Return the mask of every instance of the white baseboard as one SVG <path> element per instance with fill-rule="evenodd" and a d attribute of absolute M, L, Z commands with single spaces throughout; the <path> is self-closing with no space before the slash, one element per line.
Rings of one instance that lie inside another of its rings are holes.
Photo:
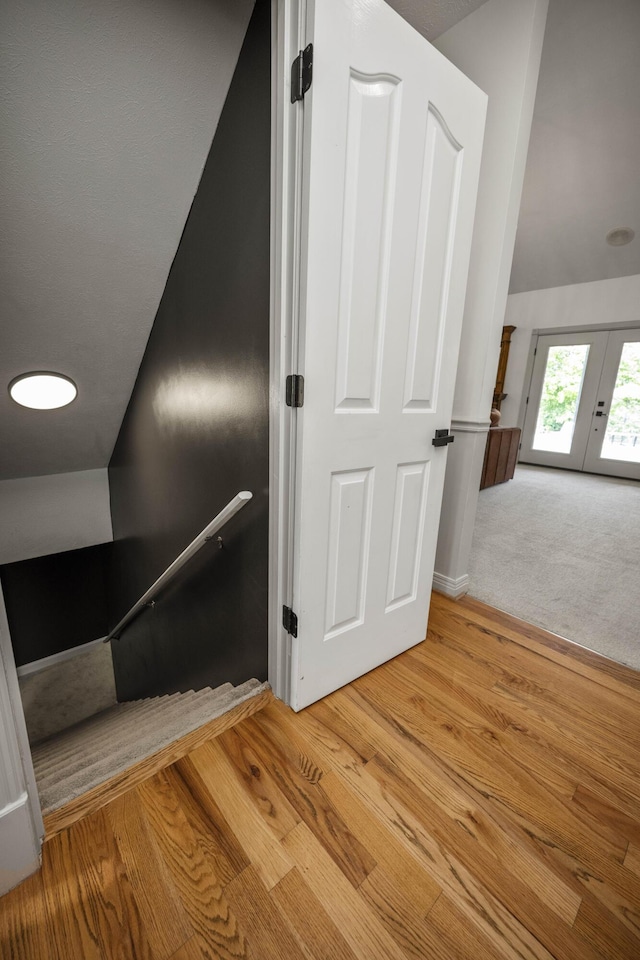
<path fill-rule="evenodd" d="M 445 576 L 437 572 L 434 572 L 432 585 L 434 590 L 452 598 L 458 598 L 468 592 L 469 586 L 469 575 L 464 575 L 456 579 Z"/>
<path fill-rule="evenodd" d="M 40 843 L 36 836 L 31 816 L 27 794 L 25 791 L 16 801 L 8 804 L 0 811 L 0 849 L 2 853 L 0 865 L 0 897 L 6 893 L 39 868 L 40 864 Z"/>
<path fill-rule="evenodd" d="M 19 678 L 25 677 L 42 671 L 52 666 L 66 661 L 75 657 L 89 652 L 97 646 L 104 642 L 104 638 L 100 638 L 71 648 L 27 664 L 17 667 L 17 674 Z"/>

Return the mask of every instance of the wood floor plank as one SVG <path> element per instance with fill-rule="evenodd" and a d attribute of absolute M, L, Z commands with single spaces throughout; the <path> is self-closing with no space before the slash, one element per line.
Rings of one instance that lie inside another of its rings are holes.
<path fill-rule="evenodd" d="M 443 892 L 428 914 L 426 921 L 433 929 L 439 941 L 441 950 L 447 960 L 458 958 L 462 960 L 507 960 L 512 957 L 511 947 L 506 943 L 501 947 L 485 936 L 466 914 L 457 908 Z"/>
<path fill-rule="evenodd" d="M 632 843 L 629 847 L 624 863 L 625 868 L 626 868 L 635 874 L 640 878 L 640 847 Z"/>
<path fill-rule="evenodd" d="M 336 772 L 332 771 L 322 777 L 322 789 L 331 799 L 351 831 L 371 852 L 373 857 L 406 900 L 412 904 L 416 919 L 425 917 L 441 893 L 441 888 L 389 830 L 385 829 L 380 821 L 350 790 Z"/>
<path fill-rule="evenodd" d="M 218 741 L 235 767 L 240 777 L 272 831 L 280 839 L 297 826 L 301 818 L 276 779 L 271 774 L 269 760 L 264 761 L 264 754 L 259 750 L 254 729 L 244 726 L 241 731 L 233 729 L 221 737 Z"/>
<path fill-rule="evenodd" d="M 424 679 L 438 667 L 459 681 L 459 685 L 479 691 L 496 713 L 501 713 L 511 721 L 506 733 L 513 736 L 515 751 L 530 750 L 545 763 L 587 785 L 606 802 L 612 803 L 623 809 L 637 810 L 638 802 L 634 795 L 637 791 L 638 777 L 630 769 L 628 752 L 621 758 L 617 756 L 616 745 L 607 737 L 603 746 L 602 738 L 594 735 L 594 724 L 588 727 L 573 725 L 566 711 L 550 712 L 548 705 L 540 707 L 527 698 L 520 697 L 511 690 L 491 688 L 501 677 L 495 670 L 488 679 L 488 689 L 482 689 L 488 677 L 477 677 L 482 668 L 478 658 L 457 648 L 455 643 L 429 630 L 429 642 L 412 649 L 410 663 L 421 665 Z"/>
<path fill-rule="evenodd" d="M 439 957 L 443 960 L 451 960 L 443 952 L 433 929 L 426 921 L 424 917 L 417 917 L 412 899 L 404 895 L 394 881 L 381 866 L 377 866 L 361 885 L 359 891 L 392 938 L 404 952 L 407 957 L 421 960 L 425 957 L 435 958 Z"/>
<path fill-rule="evenodd" d="M 262 812 L 258 811 L 249 792 L 222 747 L 214 739 L 192 753 L 190 758 L 205 785 L 215 799 L 231 829 L 243 848 L 251 863 L 258 871 L 268 890 L 292 869 L 293 863 L 279 843 L 277 838 L 263 818 Z"/>
<path fill-rule="evenodd" d="M 259 873 L 253 866 L 249 866 L 227 886 L 226 893 L 237 916 L 241 917 L 249 949 L 248 955 L 256 960 L 282 960 L 283 956 L 290 960 L 305 960 L 305 956 L 295 937 L 263 885 Z"/>
<path fill-rule="evenodd" d="M 624 841 L 640 844 L 640 823 L 637 819 L 622 811 L 615 805 L 606 801 L 599 795 L 579 783 L 573 797 L 573 802 L 582 809 L 588 811 L 592 817 L 596 818 L 605 823 Z M 635 808 L 640 815 L 640 803 Z"/>
<path fill-rule="evenodd" d="M 404 698 L 405 684 L 390 673 L 383 684 L 367 675 L 354 683 L 354 688 L 386 713 L 393 715 L 401 714 L 412 726 L 415 733 L 450 766 L 463 776 L 475 790 L 491 793 L 497 803 L 505 806 L 537 830 L 550 842 L 561 846 L 579 858 L 590 858 L 589 862 L 609 857 L 622 861 L 627 848 L 610 844 L 610 837 L 602 838 L 598 834 L 606 830 L 602 824 L 594 824 L 587 815 L 580 816 L 542 785 L 492 737 L 483 738 L 461 724 L 442 723 L 441 713 L 424 697 L 416 696 L 409 702 Z"/>
<path fill-rule="evenodd" d="M 567 670 L 560 677 L 554 663 L 541 654 L 535 657 L 535 683 L 528 682 L 530 692 L 550 703 L 567 710 L 567 716 L 580 718 L 587 722 L 592 711 L 596 711 L 600 719 L 600 726 L 611 733 L 614 739 L 621 738 L 635 749 L 640 745 L 640 732 L 637 721 L 638 704 L 634 701 L 619 695 L 608 687 L 571 670 Z M 454 610 L 449 615 L 447 625 L 440 623 L 440 630 L 451 635 L 454 631 L 456 641 L 461 647 L 476 652 L 481 649 L 483 661 L 496 666 L 503 674 L 503 683 L 522 686 L 523 673 L 527 672 L 527 651 L 498 631 L 466 619 Z M 616 725 L 616 717 L 624 720 L 625 726 L 619 730 Z"/>
<path fill-rule="evenodd" d="M 355 956 L 330 916 L 304 882 L 298 870 L 294 867 L 269 893 L 285 920 L 289 925 L 302 951 L 309 960 L 355 960 Z"/>
<path fill-rule="evenodd" d="M 184 908 L 193 929 L 220 960 L 230 960 L 247 956 L 245 941 L 236 918 L 231 909 L 225 893 L 224 880 L 216 872 L 216 860 L 207 857 L 182 808 L 179 797 L 172 788 L 170 779 L 162 772 L 136 788 L 164 862 L 170 872 Z"/>
<path fill-rule="evenodd" d="M 73 826 L 44 849 L 42 878 L 45 890 L 53 892 L 53 897 L 47 900 L 54 950 L 61 957 L 72 956 L 114 958 L 121 960 L 134 956 L 150 960 L 163 960 L 153 949 L 153 929 L 146 921 L 133 892 L 133 887 L 103 810 L 99 811 Z"/>
<path fill-rule="evenodd" d="M 116 800 L 62 831 L 44 846 L 42 872 L 5 897 L 0 904 L 0 953 L 9 960 L 214 960 L 378 960 L 635 960 L 640 955 L 640 684 L 636 673 L 600 662 L 594 654 L 569 650 L 564 642 L 475 602 L 434 597 L 427 641 L 298 714 L 272 699 L 254 717 L 243 719 L 161 772 L 154 769 Z"/>
<path fill-rule="evenodd" d="M 272 775 L 280 790 L 308 827 L 320 841 L 341 870 L 354 887 L 358 887 L 375 867 L 376 862 L 367 849 L 350 831 L 337 810 L 321 787 L 322 779 L 318 782 L 309 781 L 302 770 L 286 760 L 283 752 L 287 749 L 288 740 L 282 736 L 281 730 L 258 718 L 256 722 L 245 727 L 245 742 L 252 744 L 262 767 Z"/>
<path fill-rule="evenodd" d="M 410 735 L 404 736 L 404 730 L 399 731 L 398 720 L 391 729 L 379 714 L 374 719 L 368 711 L 368 706 L 355 691 L 340 692 L 345 702 L 343 709 L 364 730 L 378 728 L 379 757 L 381 753 L 408 775 L 413 783 L 420 786 L 421 803 L 427 809 L 434 803 L 450 821 L 445 828 L 447 832 L 461 829 L 486 850 L 506 864 L 519 876 L 526 878 L 527 885 L 554 913 L 571 925 L 574 920 L 582 897 L 542 861 L 530 847 L 518 840 L 512 831 L 505 829 L 504 818 L 488 815 L 476 801 L 480 799 L 469 794 L 451 772 L 437 767 L 428 757 L 422 745 L 411 741 Z"/>
<path fill-rule="evenodd" d="M 326 851 L 304 823 L 300 824 L 281 842 L 294 861 L 305 882 L 332 917 L 355 955 L 363 960 L 405 960 L 406 955 L 387 932 L 384 926 L 359 893 L 354 889 Z"/>
<path fill-rule="evenodd" d="M 186 757 L 166 769 L 164 773 L 180 801 L 185 815 L 201 846 L 205 851 L 208 858 L 213 864 L 217 875 L 225 885 L 249 865 L 249 859 L 196 769 L 190 758 Z"/>
<path fill-rule="evenodd" d="M 375 740 L 368 740 L 360 728 L 354 727 L 349 716 L 345 716 L 342 711 L 342 701 L 331 696 L 313 704 L 313 713 L 317 720 L 329 729 L 334 731 L 365 763 L 377 753 L 377 746 Z"/>
<path fill-rule="evenodd" d="M 489 623 L 514 642 L 537 654 L 542 655 L 564 669 L 568 669 L 600 684 L 640 704 L 640 674 L 631 668 L 604 657 L 574 642 L 568 641 L 538 627 L 468 596 L 461 598 L 460 606 L 479 623 Z M 450 602 L 445 600 L 444 606 L 449 615 L 451 610 Z M 439 597 L 435 602 L 436 607 L 440 601 Z"/>
<path fill-rule="evenodd" d="M 482 878 L 484 890 L 499 904 L 550 953 L 558 947 L 562 950 L 562 955 L 573 960 L 598 960 L 584 941 L 576 937 L 568 925 L 551 912 L 528 883 L 528 877 L 521 878 L 509 869 L 505 863 L 469 838 L 465 831 L 448 828 L 432 807 L 425 804 L 423 796 L 413 789 L 411 782 L 397 767 L 386 763 L 379 753 L 367 766 L 386 795 L 394 794 L 432 836 L 442 850 L 447 850 L 449 865 L 456 863 L 456 872 L 460 873 L 461 865 L 467 872 L 469 877 Z"/>
<path fill-rule="evenodd" d="M 574 927 L 577 933 L 581 934 L 587 941 L 593 944 L 605 960 L 636 960 L 640 955 L 640 938 L 631 931 L 627 925 L 611 915 L 601 903 L 594 898 L 589 898 L 582 902 Z M 636 917 L 636 922 L 640 921 L 640 917 Z M 640 925 L 637 932 L 640 934 Z"/>
<path fill-rule="evenodd" d="M 48 927 L 47 904 L 43 883 L 43 874 L 40 872 L 32 876 L 4 896 L 0 902 L 0 957 L 10 960 L 31 960 L 48 957 L 52 960 L 63 960 L 64 955 L 54 951 L 56 942 L 61 938 L 53 937 L 53 929 Z"/>
<path fill-rule="evenodd" d="M 360 764 L 354 765 L 348 751 L 337 749 L 335 737 L 325 730 L 318 730 L 318 725 L 309 713 L 305 712 L 291 720 L 285 715 L 280 716 L 283 726 L 291 725 L 294 737 L 296 728 L 303 727 L 310 743 L 320 751 L 326 748 L 338 764 L 335 769 L 364 804 L 405 847 L 460 908 L 471 917 L 500 949 L 510 944 L 513 956 L 548 960 L 551 955 L 501 903 L 483 889 L 483 882 L 474 878 L 464 866 L 433 838 L 421 822 L 400 802 L 383 789 L 377 780 Z"/>
<path fill-rule="evenodd" d="M 193 935 L 194 931 L 158 849 L 138 794 L 133 790 L 111 802 L 104 811 L 113 831 L 119 853 L 124 863 L 143 922 L 148 934 L 155 960 L 166 960 Z M 80 824 L 91 822 L 89 818 Z"/>

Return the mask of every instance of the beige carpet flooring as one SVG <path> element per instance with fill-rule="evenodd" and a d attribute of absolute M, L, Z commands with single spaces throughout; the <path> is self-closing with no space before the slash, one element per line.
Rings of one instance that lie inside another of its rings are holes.
<path fill-rule="evenodd" d="M 640 482 L 610 478 L 519 464 L 513 480 L 481 491 L 470 564 L 470 595 L 617 661 L 640 670 Z"/>

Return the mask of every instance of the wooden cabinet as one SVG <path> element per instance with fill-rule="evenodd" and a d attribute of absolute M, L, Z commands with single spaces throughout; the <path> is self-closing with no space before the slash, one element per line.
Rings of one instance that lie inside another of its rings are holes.
<path fill-rule="evenodd" d="M 488 435 L 481 481 L 480 489 L 504 482 L 513 478 L 518 455 L 521 430 L 516 427 L 494 427 L 489 430 Z"/>

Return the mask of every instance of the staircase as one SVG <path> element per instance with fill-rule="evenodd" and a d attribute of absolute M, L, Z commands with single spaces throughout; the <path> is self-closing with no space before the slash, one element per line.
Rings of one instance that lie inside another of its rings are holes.
<path fill-rule="evenodd" d="M 95 715 L 34 746 L 31 751 L 43 814 L 48 814 L 201 726 L 227 712 L 240 703 L 262 692 L 267 685 L 254 679 L 235 687 L 228 682 L 214 689 L 208 688 L 118 704 Z"/>

